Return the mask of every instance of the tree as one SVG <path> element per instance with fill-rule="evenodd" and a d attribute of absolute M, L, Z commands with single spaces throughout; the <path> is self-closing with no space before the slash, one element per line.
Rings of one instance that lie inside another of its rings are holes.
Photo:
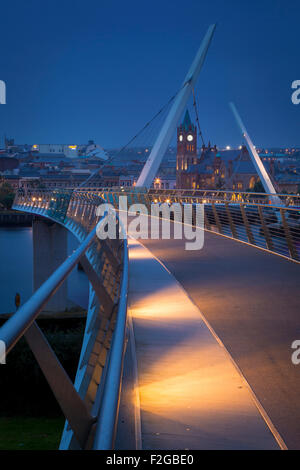
<path fill-rule="evenodd" d="M 44 189 L 45 187 L 45 185 L 39 180 L 41 179 L 33 179 L 28 182 L 28 187 L 34 189 Z"/>
<path fill-rule="evenodd" d="M 13 187 L 7 182 L 5 181 L 1 184 L 0 189 L 0 196 L 3 196 L 1 195 L 6 194 L 13 193 L 14 191 Z"/>
<path fill-rule="evenodd" d="M 225 184 L 224 180 L 223 180 L 219 177 L 216 183 L 216 189 L 222 190 L 225 189 Z"/>
<path fill-rule="evenodd" d="M 7 209 L 11 209 L 15 195 L 13 187 L 9 184 L 10 183 L 5 182 L 0 186 L 0 204 L 6 208 Z"/>
<path fill-rule="evenodd" d="M 258 181 L 256 181 L 252 189 L 248 191 L 252 192 L 261 193 L 265 193 L 265 189 L 264 189 L 263 185 L 260 180 Z"/>

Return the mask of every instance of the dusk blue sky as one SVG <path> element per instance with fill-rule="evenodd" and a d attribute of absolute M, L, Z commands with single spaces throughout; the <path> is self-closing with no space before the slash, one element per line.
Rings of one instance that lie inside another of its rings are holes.
<path fill-rule="evenodd" d="M 300 0 L 194 0 L 104 1 L 100 0 L 70 1 L 2 0 L 0 7 L 0 78 L 7 84 L 7 105 L 0 105 L 0 133 L 2 142 L 4 132 L 18 143 L 84 143 L 91 138 L 105 147 L 117 147 L 126 143 L 160 108 L 179 88 L 209 25 L 217 22 L 217 29 L 197 85 L 200 122 L 205 138 L 218 146 L 240 145 L 241 139 L 228 105 L 228 101 L 234 100 L 256 146 L 300 146 L 300 107 L 291 103 L 291 82 L 300 78 L 299 41 Z"/>

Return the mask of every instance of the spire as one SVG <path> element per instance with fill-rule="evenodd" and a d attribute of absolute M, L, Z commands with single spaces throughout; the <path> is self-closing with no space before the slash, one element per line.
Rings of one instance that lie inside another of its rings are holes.
<path fill-rule="evenodd" d="M 189 112 L 187 109 L 185 115 L 182 125 L 182 126 L 187 132 L 192 125 L 190 117 Z"/>

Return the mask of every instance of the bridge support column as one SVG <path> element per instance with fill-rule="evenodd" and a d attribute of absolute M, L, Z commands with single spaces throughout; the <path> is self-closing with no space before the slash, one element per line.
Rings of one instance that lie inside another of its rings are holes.
<path fill-rule="evenodd" d="M 67 230 L 58 224 L 46 222 L 41 220 L 35 220 L 33 223 L 33 290 L 36 291 L 60 265 L 64 262 L 67 257 Z M 67 282 L 64 282 L 54 296 L 50 299 L 45 308 L 45 311 L 57 312 L 66 310 L 67 304 Z"/>

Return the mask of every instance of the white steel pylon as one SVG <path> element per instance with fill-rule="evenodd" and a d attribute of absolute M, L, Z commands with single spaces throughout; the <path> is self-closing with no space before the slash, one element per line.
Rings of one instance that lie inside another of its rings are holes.
<path fill-rule="evenodd" d="M 181 89 L 177 95 L 169 112 L 148 158 L 138 179 L 136 187 L 144 187 L 149 189 L 155 177 L 161 163 L 163 157 L 171 140 L 179 119 L 187 103 L 191 92 L 194 87 L 200 73 L 202 67 L 210 44 L 216 27 L 216 25 L 214 24 L 209 27 L 195 58 L 186 76 Z"/>
<path fill-rule="evenodd" d="M 248 133 L 234 104 L 231 101 L 230 105 L 238 126 L 245 140 L 253 163 L 262 183 L 266 193 L 271 195 L 272 204 L 282 206 L 283 204 L 278 196 L 270 178 L 264 166 Z"/>

